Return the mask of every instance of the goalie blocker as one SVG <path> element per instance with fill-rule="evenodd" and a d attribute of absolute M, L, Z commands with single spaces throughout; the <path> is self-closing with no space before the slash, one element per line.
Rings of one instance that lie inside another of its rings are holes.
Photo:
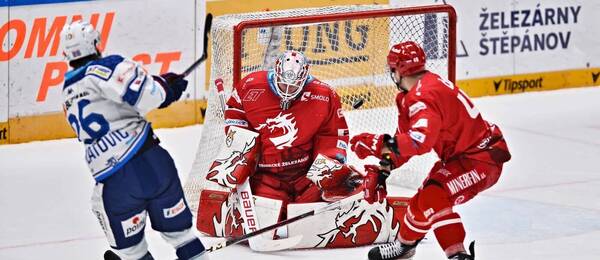
<path fill-rule="evenodd" d="M 310 218 L 310 226 L 306 219 L 287 225 L 287 237 L 302 236 L 302 240 L 293 248 L 333 248 L 352 247 L 394 241 L 396 237 L 407 206 L 408 198 L 400 197 L 389 197 L 370 203 L 363 199 L 344 205 L 340 209 L 321 213 L 318 218 Z M 207 179 L 218 183 L 223 186 L 233 188 L 245 182 L 256 166 L 256 132 L 232 126 L 228 131 L 226 144 L 211 167 Z M 197 218 L 197 229 L 204 234 L 215 237 L 236 237 L 246 233 L 242 224 L 244 211 L 241 207 L 238 194 L 233 192 L 205 189 L 201 193 Z M 321 195 L 324 201 L 334 201 L 363 191 L 363 181 L 366 177 L 351 167 L 322 155 L 318 155 L 306 176 L 321 189 Z M 281 201 L 254 195 L 255 212 L 259 227 L 264 227 L 276 223 L 284 205 Z M 318 203 L 289 203 L 286 207 L 288 219 L 327 204 L 319 201 Z M 274 232 L 264 234 L 262 238 L 275 238 Z"/>

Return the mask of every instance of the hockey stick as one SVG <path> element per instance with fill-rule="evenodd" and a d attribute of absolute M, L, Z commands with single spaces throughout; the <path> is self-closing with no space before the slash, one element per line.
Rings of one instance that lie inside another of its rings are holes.
<path fill-rule="evenodd" d="M 336 209 L 340 209 L 344 205 L 350 203 L 363 198 L 364 197 L 363 193 L 359 193 L 335 202 L 329 204 L 323 207 L 315 209 L 294 217 L 263 228 L 247 234 L 237 237 L 228 239 L 215 245 L 214 245 L 207 249 L 207 252 L 213 252 L 232 245 L 240 243 L 247 240 L 252 237 L 256 236 L 283 226 L 285 226 L 305 218 L 319 214 L 328 211 Z M 279 240 L 272 240 L 271 242 L 276 242 Z M 289 247 L 291 247 L 298 243 L 295 243 Z"/>
<path fill-rule="evenodd" d="M 193 71 L 203 62 L 207 59 L 208 55 L 207 51 L 208 47 L 208 40 L 212 24 L 212 14 L 208 13 L 205 19 L 205 23 L 203 39 L 203 51 L 202 56 L 186 69 L 184 72 L 180 74 L 183 78 L 186 77 Z"/>

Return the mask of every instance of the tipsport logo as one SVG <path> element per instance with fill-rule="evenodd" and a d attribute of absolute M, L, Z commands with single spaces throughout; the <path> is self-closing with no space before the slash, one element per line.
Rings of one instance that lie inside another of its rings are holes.
<path fill-rule="evenodd" d="M 0 140 L 7 140 L 8 138 L 8 133 L 7 135 L 8 130 L 5 126 L 4 128 L 0 129 Z"/>
<path fill-rule="evenodd" d="M 493 82 L 495 91 L 498 92 L 500 91 L 500 87 L 503 87 L 504 91 L 509 93 L 520 92 L 524 92 L 528 90 L 535 89 L 543 89 L 543 77 L 538 77 L 540 78 L 530 79 L 517 80 L 509 79 L 502 79 Z"/>

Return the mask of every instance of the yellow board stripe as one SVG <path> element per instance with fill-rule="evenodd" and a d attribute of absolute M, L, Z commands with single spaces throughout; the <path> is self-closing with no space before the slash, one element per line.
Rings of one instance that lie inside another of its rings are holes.
<path fill-rule="evenodd" d="M 9 126 L 8 122 L 0 122 L 0 144 L 8 144 L 9 142 Z"/>
<path fill-rule="evenodd" d="M 512 94 L 527 92 L 553 90 L 567 88 L 572 88 L 590 86 L 596 86 L 600 85 L 600 68 L 588 68 L 582 69 L 523 74 L 506 76 L 501 76 L 463 80 L 458 80 L 457 85 L 468 94 L 472 97 L 476 97 L 493 95 Z"/>

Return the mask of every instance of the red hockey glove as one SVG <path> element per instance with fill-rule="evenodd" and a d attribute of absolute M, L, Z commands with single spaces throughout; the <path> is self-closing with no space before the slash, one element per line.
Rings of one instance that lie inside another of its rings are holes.
<path fill-rule="evenodd" d="M 386 187 L 386 180 L 389 175 L 389 172 L 381 169 L 379 166 L 373 165 L 365 165 L 366 175 L 363 182 L 363 186 L 365 198 L 366 201 L 371 204 L 377 202 L 381 203 L 385 199 L 387 194 Z"/>
<path fill-rule="evenodd" d="M 380 158 L 383 146 L 383 140 L 382 135 L 378 135 L 367 133 L 362 133 L 355 136 L 350 140 L 351 149 L 361 160 L 369 156 L 374 156 Z"/>

